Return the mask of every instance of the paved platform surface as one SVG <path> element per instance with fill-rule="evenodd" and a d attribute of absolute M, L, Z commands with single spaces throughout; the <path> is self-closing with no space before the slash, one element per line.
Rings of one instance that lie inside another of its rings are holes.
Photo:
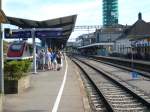
<path fill-rule="evenodd" d="M 62 96 L 60 97 L 58 94 L 62 85 L 62 84 L 64 77 L 66 66 L 66 64 L 64 64 L 63 68 L 59 71 L 50 71 L 40 72 L 36 74 L 32 74 L 31 77 L 31 87 L 27 90 L 21 94 L 6 95 L 5 97 L 4 108 L 4 112 L 85 112 L 85 106 L 83 100 L 84 102 L 83 89 L 80 84 L 82 83 L 78 80 L 79 77 L 75 69 L 74 65 L 72 65 L 71 61 L 67 58 L 68 65 L 68 69 L 67 73 L 66 82 L 64 86 L 64 88 L 62 92 Z M 57 99 L 57 94 L 60 98 L 60 101 Z M 56 99 L 59 101 L 57 102 L 55 106 Z"/>

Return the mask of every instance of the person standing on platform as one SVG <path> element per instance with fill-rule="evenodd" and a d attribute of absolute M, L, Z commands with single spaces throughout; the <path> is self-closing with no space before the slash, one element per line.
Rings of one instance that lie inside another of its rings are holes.
<path fill-rule="evenodd" d="M 51 70 L 52 68 L 52 62 L 51 58 L 52 56 L 52 52 L 50 51 L 53 51 L 49 48 L 47 52 L 47 57 L 46 55 L 47 58 L 48 70 Z"/>
<path fill-rule="evenodd" d="M 36 59 L 37 69 L 40 69 L 40 65 L 41 67 L 40 62 L 40 53 L 36 53 Z"/>
<path fill-rule="evenodd" d="M 65 56 L 63 52 L 61 51 L 60 50 L 61 56 L 61 67 L 63 67 L 63 61 L 65 58 Z"/>
<path fill-rule="evenodd" d="M 47 69 L 48 69 L 48 48 L 45 52 L 45 63 L 44 68 Z"/>
<path fill-rule="evenodd" d="M 56 60 L 57 58 L 57 62 L 58 66 L 57 64 L 57 70 L 60 70 L 62 67 L 62 55 L 60 51 L 57 52 L 57 56 Z"/>
<path fill-rule="evenodd" d="M 52 54 L 51 58 L 52 64 L 52 66 L 53 70 L 57 70 L 57 63 L 56 56 L 57 56 L 55 51 L 53 51 Z"/>
<path fill-rule="evenodd" d="M 40 53 L 40 61 L 41 69 L 44 70 L 45 70 L 45 53 L 43 48 Z"/>

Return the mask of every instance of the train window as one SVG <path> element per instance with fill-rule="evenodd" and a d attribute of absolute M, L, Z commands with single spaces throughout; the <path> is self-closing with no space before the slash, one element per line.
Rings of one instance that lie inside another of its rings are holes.
<path fill-rule="evenodd" d="M 23 45 L 17 44 L 13 44 L 11 47 L 12 50 L 18 50 L 16 51 L 21 50 L 22 46 Z"/>

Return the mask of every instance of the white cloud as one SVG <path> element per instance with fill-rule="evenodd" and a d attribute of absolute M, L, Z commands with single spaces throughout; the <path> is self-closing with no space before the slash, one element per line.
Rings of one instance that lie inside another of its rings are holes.
<path fill-rule="evenodd" d="M 84 13 L 88 13 L 90 10 L 95 11 L 93 10 L 100 6 L 100 2 L 98 0 L 95 2 L 96 1 L 84 3 L 66 4 L 49 4 L 51 3 L 47 4 L 31 4 L 35 2 L 32 1 L 29 5 L 29 3 L 24 1 L 22 4 L 28 4 L 28 8 L 27 6 L 25 10 L 24 8 L 22 9 L 17 9 L 17 7 L 16 5 L 16 9 L 12 10 L 8 10 L 6 4 L 10 3 L 8 1 L 10 0 L 5 0 L 7 1 L 3 3 L 5 4 L 4 10 L 6 10 L 7 15 L 9 15 L 17 17 L 24 17 L 26 18 L 39 20 L 55 18 L 69 15 L 76 14 L 80 14 L 80 15 Z M 13 0 L 16 2 L 20 3 L 19 0 Z"/>
<path fill-rule="evenodd" d="M 25 1 L 22 3 L 29 6 L 25 9 L 16 9 L 15 11 L 11 10 L 9 10 L 5 9 L 7 13 L 8 16 L 13 16 L 17 17 L 30 19 L 37 20 L 42 20 L 51 19 L 59 17 L 67 16 L 70 15 L 77 14 L 77 18 L 76 25 L 99 25 L 103 22 L 102 21 L 100 17 L 102 15 L 101 10 L 101 2 L 98 0 L 94 0 L 96 1 L 90 1 L 82 3 L 66 4 L 37 4 L 37 6 L 33 6 L 33 0 L 32 3 L 26 3 Z M 77 31 L 79 32 L 73 32 L 73 35 L 72 33 L 71 38 L 75 38 L 76 37 L 80 34 L 84 33 L 88 33 L 86 32 L 81 32 Z M 6 0 L 5 5 L 6 8 L 6 5 L 9 1 L 10 0 Z M 17 1 L 19 5 L 20 1 L 19 0 L 15 0 L 16 3 Z"/>
<path fill-rule="evenodd" d="M 143 19 L 146 21 L 150 21 L 150 16 L 149 18 L 150 12 L 150 7 L 149 9 L 150 1 L 148 0 L 137 0 L 139 1 L 135 0 L 119 0 L 119 17 L 120 23 L 125 24 L 130 24 L 130 25 L 134 23 L 138 18 L 138 14 L 140 11 L 143 15 Z"/>
<path fill-rule="evenodd" d="M 8 16 L 11 16 L 23 18 L 37 20 L 43 20 L 66 16 L 76 14 L 78 15 L 76 23 L 76 25 L 102 25 L 102 0 L 89 0 L 82 2 L 75 2 L 71 4 L 71 2 L 68 3 L 68 2 L 61 4 L 60 5 L 58 1 L 55 1 L 55 3 L 50 2 L 54 0 L 52 0 L 43 2 L 45 0 L 3 0 L 3 9 Z M 143 14 L 143 19 L 146 21 L 150 21 L 150 16 L 149 18 L 150 12 L 150 7 L 149 9 L 150 1 L 148 0 L 118 0 L 119 2 L 119 23 L 122 24 L 132 24 L 137 20 L 137 16 L 138 12 L 142 12 Z M 75 38 L 77 36 L 82 33 L 88 33 L 86 32 L 81 32 L 77 31 L 79 32 L 73 32 L 71 36 L 71 38 Z M 13 5 L 13 6 L 11 5 L 12 3 Z"/>

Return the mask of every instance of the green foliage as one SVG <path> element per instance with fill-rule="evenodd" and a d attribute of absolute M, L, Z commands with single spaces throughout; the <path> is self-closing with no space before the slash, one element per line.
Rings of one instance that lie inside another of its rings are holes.
<path fill-rule="evenodd" d="M 27 60 L 22 60 L 24 61 L 13 61 L 5 62 L 4 65 L 4 69 L 5 79 L 12 80 L 17 80 L 24 76 L 24 74 L 28 72 L 29 68 L 30 68 L 31 62 Z"/>
<path fill-rule="evenodd" d="M 24 73 L 28 72 L 31 66 L 30 67 L 31 63 L 29 60 L 25 60 L 27 61 L 22 61 L 24 66 L 22 70 L 24 71 L 22 72 L 26 72 Z"/>

